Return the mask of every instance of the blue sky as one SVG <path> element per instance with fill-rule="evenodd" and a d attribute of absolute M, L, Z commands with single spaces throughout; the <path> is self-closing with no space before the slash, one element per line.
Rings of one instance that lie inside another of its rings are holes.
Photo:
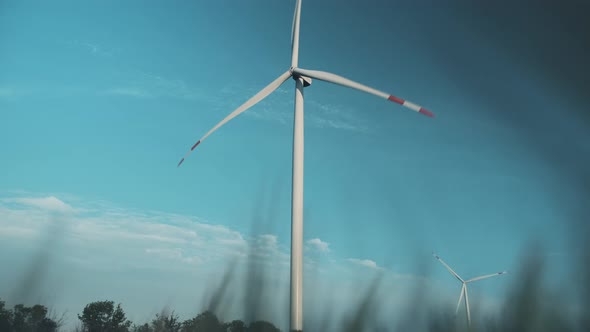
<path fill-rule="evenodd" d="M 143 2 L 0 2 L 0 111 L 1 194 L 0 259 L 23 268 L 35 255 L 38 231 L 56 219 L 68 220 L 56 264 L 85 279 L 94 268 L 106 273 L 102 283 L 88 285 L 72 281 L 70 293 L 63 300 L 47 289 L 40 292 L 75 313 L 98 295 L 135 305 L 134 314 L 148 316 L 162 304 L 133 299 L 141 289 L 157 289 L 158 298 L 180 306 L 191 304 L 178 288 L 159 284 L 154 276 L 174 268 L 181 272 L 175 285 L 191 286 L 193 273 L 202 281 L 220 271 L 223 261 L 248 243 L 263 243 L 281 269 L 284 283 L 290 236 L 291 149 L 294 84 L 290 79 L 272 95 L 216 132 L 177 170 L 176 165 L 187 149 L 216 123 L 287 69 L 290 63 L 290 34 L 294 1 L 260 0 L 253 1 Z M 305 237 L 309 262 L 324 264 L 327 276 L 345 284 L 378 268 L 393 276 L 421 276 L 421 265 L 428 265 L 430 282 L 449 292 L 453 302 L 460 288 L 429 254 L 435 250 L 465 278 L 499 270 L 516 270 L 521 249 L 533 238 L 540 239 L 548 254 L 548 265 L 566 272 L 577 247 L 568 244 L 572 221 L 587 214 L 590 129 L 583 96 L 588 87 L 588 65 L 581 60 L 589 53 L 580 42 L 583 23 L 569 17 L 579 11 L 572 2 L 553 17 L 549 7 L 479 5 L 459 1 L 444 7 L 428 1 L 397 3 L 374 1 L 304 1 L 302 5 L 300 67 L 330 71 L 422 105 L 437 114 L 433 120 L 369 95 L 319 81 L 305 90 Z M 471 290 L 492 301 L 502 301 L 493 291 L 506 289 L 511 280 L 485 280 Z M 15 268 L 2 280 L 0 296 L 5 299 L 22 271 Z M 142 284 L 130 282 L 153 259 L 155 273 Z M 135 290 L 114 290 L 115 279 L 128 280 Z M 101 251 L 99 243 L 109 243 L 110 250 Z"/>

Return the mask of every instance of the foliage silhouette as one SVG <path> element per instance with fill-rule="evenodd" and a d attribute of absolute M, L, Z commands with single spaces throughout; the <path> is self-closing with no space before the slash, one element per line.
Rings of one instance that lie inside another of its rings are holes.
<path fill-rule="evenodd" d="M 15 305 L 13 309 L 6 309 L 5 302 L 0 300 L 0 332 L 53 332 L 57 331 L 62 322 L 59 320 L 57 321 L 48 317 L 48 310 L 45 306 L 38 304 L 28 307 L 21 304 Z"/>
<path fill-rule="evenodd" d="M 84 309 L 82 315 L 78 315 L 79 320 L 82 322 L 82 332 L 128 332 L 132 322 L 128 320 L 120 304 L 115 308 L 113 301 L 99 301 L 88 304 Z"/>

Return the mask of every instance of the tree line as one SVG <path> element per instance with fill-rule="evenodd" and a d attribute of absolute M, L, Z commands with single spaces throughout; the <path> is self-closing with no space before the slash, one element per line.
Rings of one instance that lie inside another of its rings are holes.
<path fill-rule="evenodd" d="M 222 322 L 212 311 L 205 311 L 192 318 L 183 321 L 173 312 L 163 312 L 155 315 L 151 322 L 139 325 L 132 322 L 128 319 L 120 304 L 115 305 L 114 301 L 96 301 L 86 305 L 81 314 L 76 315 L 80 323 L 74 332 L 280 332 L 280 330 L 271 323 L 266 321 L 255 321 L 248 324 L 240 320 L 234 320 L 227 322 Z M 58 317 L 49 312 L 48 308 L 39 304 L 28 307 L 20 303 L 11 308 L 7 308 L 5 302 L 0 300 L 0 332 L 57 332 L 64 322 L 64 316 Z"/>

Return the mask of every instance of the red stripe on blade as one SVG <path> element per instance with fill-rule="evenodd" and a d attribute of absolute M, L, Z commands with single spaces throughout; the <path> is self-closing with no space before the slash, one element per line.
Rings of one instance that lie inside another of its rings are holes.
<path fill-rule="evenodd" d="M 388 98 L 388 100 L 401 104 L 405 103 L 404 102 L 404 100 L 399 98 L 392 95 L 391 94 Z"/>
<path fill-rule="evenodd" d="M 434 117 L 434 114 L 431 112 L 423 108 L 420 108 L 419 112 L 425 115 L 430 117 Z"/>
<path fill-rule="evenodd" d="M 177 167 L 178 167 L 183 163 L 184 159 L 183 157 L 178 164 Z"/>
<path fill-rule="evenodd" d="M 200 140 L 198 141 L 192 146 L 191 151 L 192 151 L 200 144 Z"/>

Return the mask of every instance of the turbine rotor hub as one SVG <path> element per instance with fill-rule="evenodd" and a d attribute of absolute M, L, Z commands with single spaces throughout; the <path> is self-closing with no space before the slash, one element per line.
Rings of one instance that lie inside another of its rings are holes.
<path fill-rule="evenodd" d="M 292 76 L 295 81 L 297 81 L 300 77 L 303 81 L 303 86 L 306 87 L 310 86 L 312 83 L 312 79 L 309 77 L 308 77 L 294 73 L 293 74 Z"/>

